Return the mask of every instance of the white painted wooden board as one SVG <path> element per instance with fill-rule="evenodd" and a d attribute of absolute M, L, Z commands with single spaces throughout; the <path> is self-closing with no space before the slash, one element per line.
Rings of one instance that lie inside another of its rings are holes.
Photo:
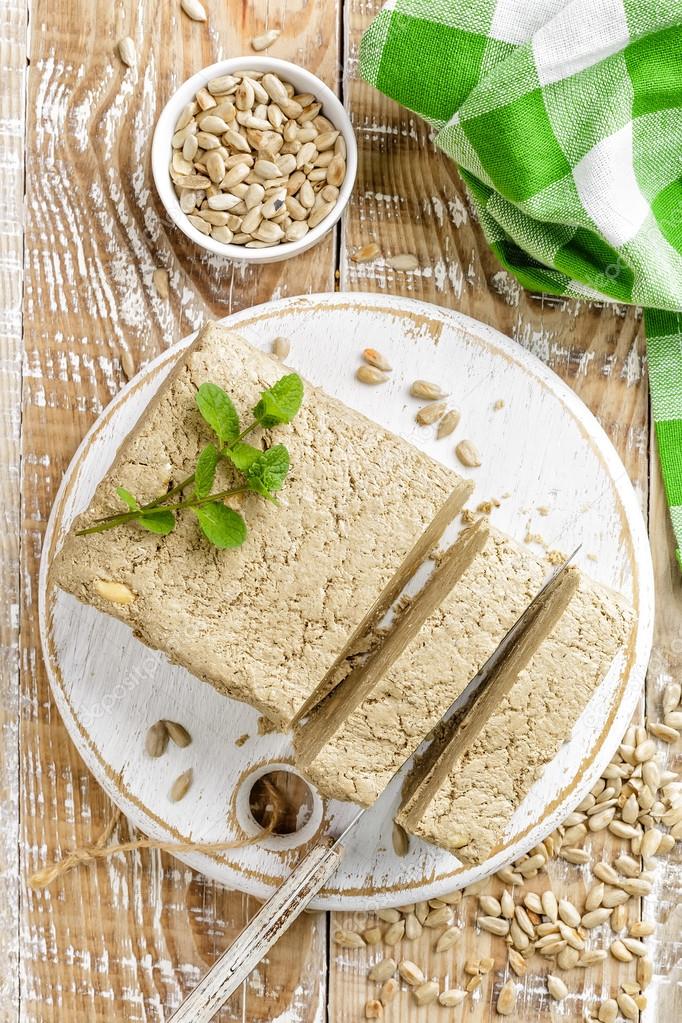
<path fill-rule="evenodd" d="M 464 869 L 452 854 L 413 839 L 406 856 L 397 857 L 392 849 L 390 800 L 370 812 L 348 849 L 343 866 L 313 905 L 322 908 L 365 909 L 368 904 L 389 905 L 432 896 L 475 880 L 525 851 L 553 829 L 591 786 L 619 742 L 641 689 L 651 643 L 653 608 L 651 559 L 642 517 L 624 467 L 596 420 L 570 389 L 535 358 L 494 330 L 457 313 L 398 297 L 335 294 L 290 299 L 243 311 L 224 321 L 266 351 L 277 334 L 291 339 L 290 365 L 318 385 L 477 481 L 473 506 L 485 499 L 501 499 L 492 521 L 522 542 L 527 533 L 543 535 L 548 547 L 565 551 L 582 542 L 579 565 L 600 581 L 622 592 L 639 610 L 630 658 L 618 657 L 567 743 L 517 811 L 502 849 L 482 865 Z M 46 590 L 47 565 L 72 517 L 84 508 L 119 445 L 190 338 L 156 359 L 117 396 L 83 442 L 61 486 L 45 541 L 40 584 L 42 642 L 54 696 L 81 754 L 114 800 L 139 827 L 156 838 L 225 843 L 255 828 L 248 812 L 248 791 L 256 775 L 292 760 L 288 736 L 274 733 L 259 736 L 255 711 L 224 697 L 136 641 L 127 627 L 59 592 Z M 268 837 L 256 845 L 220 854 L 183 854 L 181 859 L 230 886 L 265 898 L 289 872 L 302 852 L 322 832 L 336 834 L 355 812 L 350 804 L 317 799 L 310 820 L 294 837 Z M 419 428 L 413 418 L 419 403 L 408 395 L 409 382 L 418 377 L 436 380 L 448 390 L 463 419 L 452 439 L 436 442 L 434 429 Z M 147 727 L 160 718 L 178 719 L 189 726 L 195 742 L 156 762 L 144 757 L 143 740 Z M 353 379 L 363 346 L 381 349 L 395 368 L 388 383 L 379 388 L 366 388 Z M 455 461 L 454 444 L 465 436 L 475 441 L 482 454 L 482 467 L 466 471 Z M 195 783 L 184 801 L 172 805 L 166 796 L 173 778 L 192 765 Z M 240 748 L 234 740 L 250 735 Z"/>

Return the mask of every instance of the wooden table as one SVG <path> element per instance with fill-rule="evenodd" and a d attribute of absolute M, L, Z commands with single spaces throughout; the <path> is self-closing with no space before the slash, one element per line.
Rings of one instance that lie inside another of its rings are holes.
<path fill-rule="evenodd" d="M 433 148 L 426 125 L 355 78 L 359 35 L 379 6 L 378 0 L 251 0 L 206 0 L 209 23 L 194 23 L 181 13 L 179 0 L 107 3 L 102 0 L 31 0 L 5 0 L 0 11 L 0 197 L 0 390 L 2 405 L 0 496 L 4 520 L 0 540 L 0 708 L 3 737 L 0 749 L 0 992 L 3 1021 L 162 1021 L 255 910 L 254 901 L 209 882 L 164 854 L 140 853 L 81 869 L 39 895 L 26 888 L 24 876 L 61 852 L 98 837 L 111 809 L 76 753 L 52 703 L 39 652 L 35 587 L 42 536 L 59 480 L 84 432 L 125 381 L 121 363 L 126 352 L 138 367 L 203 321 L 275 297 L 337 288 L 402 293 L 463 311 L 493 324 L 541 357 L 574 387 L 598 417 L 621 453 L 648 516 L 659 592 L 656 643 L 647 699 L 682 668 L 682 596 L 654 449 L 647 398 L 645 349 L 638 315 L 630 309 L 526 295 L 490 255 L 454 166 Z M 149 143 L 157 114 L 176 85 L 199 68 L 225 56 L 249 53 L 251 37 L 274 25 L 283 31 L 270 53 L 305 65 L 343 94 L 357 131 L 360 164 L 355 194 L 341 230 L 297 260 L 249 269 L 202 254 L 169 223 L 150 183 Z M 369 990 L 361 955 L 337 954 L 328 937 L 336 925 L 367 926 L 357 914 L 352 920 L 303 917 L 220 1016 L 220 1020 L 345 1021 L 361 1019 Z M 678 849 L 660 867 L 656 948 L 659 976 L 647 1020 L 668 1023 L 682 1018 L 679 988 L 679 915 L 669 913 L 682 877 Z M 577 1021 L 609 981 L 609 969 L 566 976 L 573 997 L 559 1008 L 550 1006 L 537 975 L 528 974 L 515 1019 Z M 348 258 L 356 245 L 376 240 L 385 254 L 416 252 L 421 268 L 409 273 L 392 271 L 380 260 L 363 265 Z M 396 1021 L 464 1019 L 463 1010 L 417 1010 L 406 995 L 386 1015 Z M 491 1020 L 503 959 L 497 946 L 497 972 L 478 995 L 466 1020 Z M 550 868 L 555 890 L 578 891 L 580 870 L 558 860 Z M 138 55 L 137 70 L 125 70 L 114 50 L 122 35 L 134 37 Z M 171 299 L 160 299 L 151 282 L 155 267 L 169 269 Z M 470 930 L 465 951 L 486 955 L 488 944 Z M 409 956 L 426 962 L 429 942 L 423 939 Z M 472 919 L 475 899 L 467 899 L 463 914 Z"/>

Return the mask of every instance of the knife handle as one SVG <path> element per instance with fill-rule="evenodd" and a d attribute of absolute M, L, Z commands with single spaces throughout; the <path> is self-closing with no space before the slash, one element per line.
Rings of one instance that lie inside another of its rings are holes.
<path fill-rule="evenodd" d="M 329 841 L 318 844 L 299 862 L 292 873 L 248 923 L 233 943 L 213 965 L 172 1016 L 169 1023 L 209 1023 L 228 998 L 241 984 L 283 933 L 287 930 L 337 868 L 343 854 L 343 848 Z"/>

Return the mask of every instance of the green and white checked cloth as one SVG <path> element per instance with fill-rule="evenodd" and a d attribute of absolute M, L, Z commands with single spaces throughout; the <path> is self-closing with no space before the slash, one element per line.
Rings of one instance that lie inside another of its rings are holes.
<path fill-rule="evenodd" d="M 473 198 L 486 236 L 498 259 L 529 289 L 584 299 L 604 299 L 644 306 L 652 406 L 660 460 L 682 567 L 682 193 L 682 4 L 661 0 L 389 0 L 361 39 L 360 73 L 377 88 L 428 120 L 436 130 L 435 143 L 457 162 Z"/>

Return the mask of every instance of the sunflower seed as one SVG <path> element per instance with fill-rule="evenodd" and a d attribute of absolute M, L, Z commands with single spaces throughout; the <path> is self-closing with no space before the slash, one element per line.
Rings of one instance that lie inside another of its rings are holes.
<path fill-rule="evenodd" d="M 423 971 L 413 962 L 409 960 L 402 960 L 398 967 L 398 971 L 401 978 L 410 986 L 417 987 L 423 984 L 425 980 Z"/>
<path fill-rule="evenodd" d="M 414 1000 L 419 1006 L 431 1004 L 437 999 L 439 992 L 439 986 L 437 982 L 429 981 L 414 989 L 413 994 Z"/>
<path fill-rule="evenodd" d="M 455 451 L 460 462 L 467 467 L 480 467 L 482 463 L 478 451 L 472 441 L 464 439 L 456 446 Z"/>
<path fill-rule="evenodd" d="M 460 939 L 462 935 L 461 929 L 456 926 L 450 926 L 439 937 L 435 945 L 435 952 L 441 952 L 446 951 L 453 947 Z"/>
<path fill-rule="evenodd" d="M 427 928 L 435 928 L 444 925 L 450 926 L 453 914 L 452 910 L 447 904 L 429 912 L 422 924 Z"/>
<path fill-rule="evenodd" d="M 500 902 L 494 897 L 490 895 L 479 895 L 479 904 L 484 914 L 489 916 L 498 917 L 500 916 L 502 912 Z"/>
<path fill-rule="evenodd" d="M 447 394 L 436 384 L 423 380 L 415 380 L 411 385 L 410 390 L 410 394 L 414 397 L 430 401 L 439 400 L 447 397 Z"/>
<path fill-rule="evenodd" d="M 377 258 L 381 252 L 379 245 L 374 242 L 369 242 L 351 252 L 351 259 L 355 262 L 368 262 Z"/>
<path fill-rule="evenodd" d="M 437 439 L 440 440 L 452 434 L 459 423 L 460 417 L 460 413 L 456 410 L 451 410 L 442 418 L 438 425 L 437 434 Z"/>
<path fill-rule="evenodd" d="M 132 355 L 128 349 L 125 349 L 121 352 L 120 357 L 121 367 L 125 375 L 128 380 L 132 379 L 135 374 L 135 364 Z"/>
<path fill-rule="evenodd" d="M 356 379 L 365 384 L 372 385 L 382 384 L 388 380 L 388 375 L 373 366 L 367 365 L 361 365 L 356 371 Z"/>
<path fill-rule="evenodd" d="M 445 413 L 447 405 L 443 402 L 433 402 L 423 407 L 416 413 L 415 418 L 416 422 L 421 426 L 426 426 L 431 425 L 441 419 Z"/>
<path fill-rule="evenodd" d="M 381 960 L 370 969 L 368 976 L 371 981 L 383 982 L 394 975 L 397 967 L 396 961 L 391 958 L 385 958 Z M 351 946 L 355 948 L 360 946 Z"/>
<path fill-rule="evenodd" d="M 127 36 L 120 39 L 118 43 L 118 51 L 121 61 L 128 67 L 134 67 L 136 64 L 136 51 L 134 43 L 131 37 Z"/>
<path fill-rule="evenodd" d="M 636 974 L 636 978 L 639 985 L 643 991 L 651 981 L 653 976 L 653 964 L 651 960 L 648 956 L 645 955 L 637 960 Z"/>
<path fill-rule="evenodd" d="M 202 4 L 197 0 L 181 0 L 181 8 L 190 19 L 195 21 L 202 22 L 207 20 L 206 12 Z"/>
<path fill-rule="evenodd" d="M 279 29 L 272 29 L 252 38 L 250 44 L 252 49 L 257 52 L 261 52 L 271 46 L 278 38 L 281 33 Z"/>
<path fill-rule="evenodd" d="M 627 948 L 620 939 L 616 939 L 609 947 L 609 951 L 612 956 L 619 961 L 624 962 L 628 962 L 632 961 L 633 957 L 632 953 Z"/>
<path fill-rule="evenodd" d="M 598 1015 L 598 1020 L 602 1023 L 615 1023 L 618 1013 L 618 1005 L 615 999 L 609 998 L 600 1004 Z"/>
<path fill-rule="evenodd" d="M 148 729 L 145 740 L 145 750 L 148 756 L 154 758 L 158 758 L 163 755 L 168 746 L 169 736 L 164 721 L 160 720 L 154 724 Z"/>
<path fill-rule="evenodd" d="M 682 684 L 675 682 L 669 682 L 664 689 L 662 700 L 662 708 L 664 714 L 674 711 L 679 705 L 682 698 Z"/>
<path fill-rule="evenodd" d="M 496 935 L 503 936 L 507 935 L 510 929 L 510 925 L 509 921 L 502 918 L 485 915 L 477 918 L 477 924 L 483 930 Z"/>
<path fill-rule="evenodd" d="M 577 965 L 581 967 L 587 967 L 596 963 L 601 962 L 607 958 L 607 952 L 603 949 L 594 949 L 583 952 L 580 956 Z"/>
<path fill-rule="evenodd" d="M 365 942 L 362 936 L 358 933 L 352 930 L 338 929 L 334 934 L 334 943 L 341 947 L 351 949 L 365 947 Z"/>
<path fill-rule="evenodd" d="M 362 936 L 366 944 L 370 946 L 380 944 L 382 937 L 382 931 L 380 927 L 377 926 L 369 928 L 362 932 Z"/>
<path fill-rule="evenodd" d="M 655 931 L 655 926 L 652 922 L 640 920 L 641 921 L 635 921 L 629 925 L 628 931 L 632 937 L 639 938 L 652 935 Z"/>
<path fill-rule="evenodd" d="M 396 996 L 399 990 L 399 983 L 392 977 L 385 981 L 380 990 L 379 995 L 379 999 L 384 1007 L 391 1003 Z"/>
<path fill-rule="evenodd" d="M 399 943 L 403 938 L 405 931 L 405 921 L 402 920 L 389 926 L 384 935 L 384 943 L 391 947 Z"/>
<path fill-rule="evenodd" d="M 568 995 L 568 988 L 562 979 L 557 976 L 552 974 L 548 974 L 547 979 L 547 985 L 549 993 L 554 1000 L 561 1001 Z"/>
<path fill-rule="evenodd" d="M 169 278 L 168 271 L 164 268 L 158 268 L 153 271 L 152 280 L 154 286 L 160 298 L 165 300 L 169 298 Z"/>
<path fill-rule="evenodd" d="M 449 989 L 442 992 L 438 997 L 438 1001 L 441 1006 L 448 1007 L 454 1007 L 460 1004 L 466 999 L 467 993 L 465 990 L 459 989 Z"/>
<path fill-rule="evenodd" d="M 497 1014 L 501 1016 L 510 1016 L 514 1011 L 516 1000 L 516 990 L 513 980 L 508 980 L 501 988 L 499 993 L 496 1005 Z"/>
<path fill-rule="evenodd" d="M 388 361 L 380 352 L 373 348 L 365 348 L 362 353 L 363 359 L 370 365 L 375 367 L 383 372 L 391 372 L 392 368 Z"/>
<path fill-rule="evenodd" d="M 608 920 L 611 914 L 611 909 L 601 907 L 587 913 L 582 916 L 581 923 L 582 927 L 589 930 L 601 925 Z"/>
<path fill-rule="evenodd" d="M 650 722 L 648 726 L 650 732 L 656 737 L 667 743 L 675 743 L 679 738 L 679 731 L 672 727 L 661 723 Z"/>
<path fill-rule="evenodd" d="M 123 605 L 131 604 L 135 599 L 135 595 L 126 584 L 96 578 L 93 583 L 94 590 L 101 598 L 110 602 Z"/>
<path fill-rule="evenodd" d="M 181 748 L 185 748 L 191 744 L 192 738 L 187 729 L 182 725 L 177 722 L 169 720 L 164 720 L 163 722 L 173 743 Z"/>
<path fill-rule="evenodd" d="M 173 802 L 178 802 L 184 798 L 191 786 L 193 779 L 193 769 L 190 768 L 178 776 L 174 781 L 169 794 L 169 799 Z"/>
<path fill-rule="evenodd" d="M 631 996 L 624 992 L 619 992 L 616 997 L 617 1004 L 623 1016 L 629 1020 L 639 1020 L 639 1010 L 636 1002 Z"/>
<path fill-rule="evenodd" d="M 386 264 L 392 269 L 400 271 L 411 271 L 416 270 L 419 266 L 419 262 L 417 256 L 410 253 L 403 253 L 392 256 L 386 258 Z M 329 174 L 327 178 L 329 181 Z"/>

